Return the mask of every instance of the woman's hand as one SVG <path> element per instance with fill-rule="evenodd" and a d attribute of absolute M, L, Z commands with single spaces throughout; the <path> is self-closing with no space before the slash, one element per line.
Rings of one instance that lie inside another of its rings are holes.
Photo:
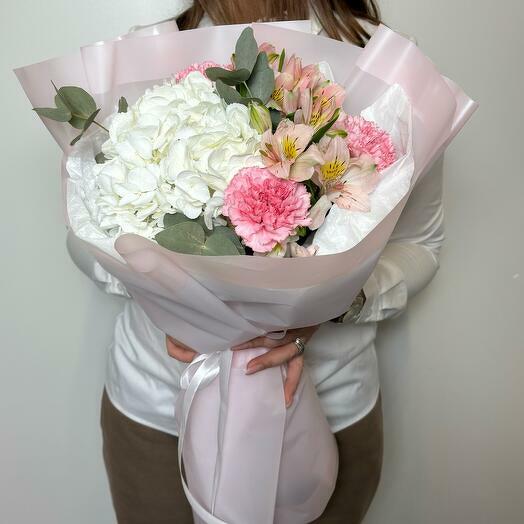
<path fill-rule="evenodd" d="M 166 334 L 166 346 L 168 354 L 173 358 L 181 362 L 186 363 L 191 363 L 198 354 L 196 351 Z"/>
<path fill-rule="evenodd" d="M 263 347 L 271 350 L 251 360 L 247 365 L 246 374 L 253 374 L 267 368 L 279 366 L 287 363 L 287 375 L 284 388 L 286 407 L 291 405 L 300 381 L 304 364 L 304 355 L 299 355 L 295 340 L 299 337 L 306 344 L 317 330 L 319 326 L 312 326 L 308 327 L 289 330 L 283 338 L 277 340 L 267 337 L 258 337 L 232 348 L 233 351 Z M 184 363 L 191 363 L 198 354 L 198 352 L 170 336 L 166 334 L 166 345 L 168 354 L 173 358 Z"/>
<path fill-rule="evenodd" d="M 270 349 L 268 352 L 253 359 L 248 363 L 246 373 L 253 374 L 270 367 L 280 366 L 287 363 L 287 375 L 284 387 L 284 391 L 286 407 L 291 405 L 300 380 L 304 364 L 304 359 L 303 355 L 298 355 L 298 350 L 295 341 L 298 337 L 306 344 L 317 330 L 319 326 L 310 326 L 310 327 L 294 329 L 289 330 L 283 338 L 278 340 L 266 337 L 259 337 L 245 343 L 236 346 L 231 349 L 234 351 L 262 347 Z"/>

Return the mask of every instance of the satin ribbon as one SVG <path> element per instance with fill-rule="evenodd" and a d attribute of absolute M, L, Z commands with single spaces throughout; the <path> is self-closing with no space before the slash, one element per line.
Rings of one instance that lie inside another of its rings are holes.
<path fill-rule="evenodd" d="M 201 354 L 190 363 L 180 378 L 181 398 L 177 404 L 179 408 L 175 414 L 177 421 L 179 435 L 178 446 L 178 460 L 182 483 L 185 494 L 195 513 L 208 524 L 228 524 L 214 515 L 216 500 L 220 478 L 220 473 L 222 462 L 221 452 L 224 436 L 227 411 L 227 402 L 228 386 L 232 357 L 232 352 L 228 350 L 207 354 Z M 186 431 L 192 404 L 198 391 L 210 385 L 218 377 L 220 377 L 220 403 L 218 433 L 218 450 L 213 482 L 211 513 L 199 503 L 191 492 L 186 481 L 183 469 L 183 449 Z"/>
<path fill-rule="evenodd" d="M 231 350 L 219 351 L 209 354 L 200 354 L 186 368 L 180 379 L 181 394 L 177 404 L 176 417 L 179 435 L 178 446 L 178 460 L 181 479 L 185 494 L 195 513 L 207 524 L 228 524 L 214 515 L 222 465 L 222 453 L 227 413 L 230 373 L 233 354 Z M 185 478 L 183 464 L 183 449 L 186 431 L 192 404 L 197 393 L 211 384 L 219 376 L 220 399 L 219 418 L 217 439 L 218 449 L 213 481 L 212 494 L 211 512 L 202 506 L 191 492 Z M 267 333 L 266 337 L 276 340 L 284 338 L 287 333 L 286 329 L 281 331 Z M 283 376 L 286 372 L 281 365 Z"/>

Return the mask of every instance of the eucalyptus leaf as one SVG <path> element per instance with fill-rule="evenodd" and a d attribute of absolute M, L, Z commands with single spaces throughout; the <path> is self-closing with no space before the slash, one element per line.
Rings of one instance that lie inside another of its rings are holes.
<path fill-rule="evenodd" d="M 196 219 L 194 219 L 204 230 L 204 231 L 208 236 L 211 231 L 207 226 L 205 223 L 205 220 L 203 214 Z"/>
<path fill-rule="evenodd" d="M 264 105 L 268 102 L 274 90 L 275 84 L 274 72 L 268 68 L 267 69 L 258 71 L 251 76 L 247 83 L 252 97 L 258 98 L 262 101 Z"/>
<path fill-rule="evenodd" d="M 235 51 L 235 63 L 236 69 L 246 69 L 251 73 L 258 57 L 258 45 L 254 37 L 253 29 L 250 27 L 246 27 L 242 32 L 236 44 Z"/>
<path fill-rule="evenodd" d="M 191 219 L 187 217 L 182 213 L 175 213 L 171 214 L 165 214 L 163 220 L 164 228 L 166 229 L 172 226 L 186 222 L 192 221 L 191 220 Z"/>
<path fill-rule="evenodd" d="M 87 130 L 94 121 L 101 109 L 98 109 L 92 113 L 85 122 L 84 124 L 83 131 L 87 131 Z"/>
<path fill-rule="evenodd" d="M 64 109 L 70 112 L 70 111 L 66 104 L 65 104 L 60 96 L 61 95 L 56 94 L 54 98 L 56 107 L 60 109 Z"/>
<path fill-rule="evenodd" d="M 247 99 L 243 97 L 233 88 L 223 83 L 220 79 L 216 81 L 215 86 L 218 93 L 224 100 L 226 104 L 239 103 L 247 105 Z"/>
<path fill-rule="evenodd" d="M 206 240 L 206 236 L 203 228 L 198 224 L 192 221 L 187 221 L 170 227 L 158 233 L 155 237 L 158 244 L 172 251 L 187 254 L 191 254 L 200 255 L 204 254 L 204 245 Z"/>
<path fill-rule="evenodd" d="M 256 74 L 257 72 L 265 70 L 270 68 L 268 61 L 268 57 L 266 53 L 264 52 L 260 52 L 257 57 L 257 59 L 254 66 L 252 71 L 252 75 Z"/>
<path fill-rule="evenodd" d="M 228 237 L 222 234 L 213 233 L 209 236 L 206 241 L 204 247 L 203 254 L 207 256 L 225 256 L 238 255 L 239 253 L 238 249 L 234 242 Z"/>
<path fill-rule="evenodd" d="M 73 146 L 83 137 L 84 133 L 82 132 L 70 142 L 70 145 Z"/>
<path fill-rule="evenodd" d="M 247 69 L 242 69 L 230 70 L 219 67 L 211 67 L 206 69 L 206 75 L 211 81 L 215 81 L 219 79 L 223 81 L 227 85 L 233 86 L 246 81 L 250 76 L 251 72 Z"/>
<path fill-rule="evenodd" d="M 245 249 L 236 233 L 230 228 L 226 226 L 216 226 L 213 231 L 215 235 L 220 235 L 225 238 L 229 239 L 236 247 L 239 254 L 244 255 L 245 253 Z"/>
<path fill-rule="evenodd" d="M 77 129 L 83 130 L 87 118 L 79 117 L 73 115 L 71 119 L 69 120 L 69 124 L 73 127 Z"/>
<path fill-rule="evenodd" d="M 247 85 L 248 84 L 243 83 L 241 84 L 239 84 L 236 88 L 237 92 L 244 98 L 249 98 L 251 95 L 251 93 Z"/>
<path fill-rule="evenodd" d="M 66 108 L 32 108 L 39 116 L 60 122 L 68 122 L 71 118 L 71 112 Z"/>
<path fill-rule="evenodd" d="M 126 113 L 128 110 L 129 105 L 125 97 L 121 96 L 118 103 L 118 112 L 121 113 Z"/>
<path fill-rule="evenodd" d="M 65 86 L 58 89 L 58 94 L 63 102 L 74 115 L 86 119 L 96 111 L 96 103 L 92 96 L 83 89 L 75 86 Z"/>
<path fill-rule="evenodd" d="M 105 156 L 103 152 L 99 152 L 96 156 L 95 154 L 95 160 L 97 164 L 103 164 L 108 160 Z"/>

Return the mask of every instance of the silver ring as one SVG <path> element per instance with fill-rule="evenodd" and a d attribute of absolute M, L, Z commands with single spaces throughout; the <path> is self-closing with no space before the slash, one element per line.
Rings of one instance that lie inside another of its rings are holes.
<path fill-rule="evenodd" d="M 305 349 L 305 341 L 301 338 L 296 338 L 294 342 L 294 343 L 297 348 L 297 356 L 301 356 L 304 353 Z"/>

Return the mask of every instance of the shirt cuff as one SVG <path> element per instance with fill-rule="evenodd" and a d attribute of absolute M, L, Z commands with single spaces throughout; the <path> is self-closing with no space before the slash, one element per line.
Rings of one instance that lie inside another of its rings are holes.
<path fill-rule="evenodd" d="M 358 324 L 362 323 L 379 321 L 396 316 L 402 312 L 406 308 L 408 297 L 408 292 L 404 276 L 400 268 L 384 259 L 381 259 L 366 283 L 363 288 L 366 300 L 360 314 L 354 323 Z"/>

